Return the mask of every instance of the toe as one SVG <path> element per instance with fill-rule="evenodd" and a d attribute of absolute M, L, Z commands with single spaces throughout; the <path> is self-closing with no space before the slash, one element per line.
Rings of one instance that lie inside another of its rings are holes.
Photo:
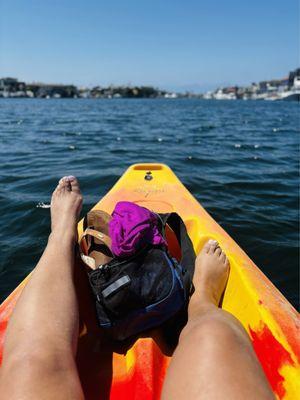
<path fill-rule="evenodd" d="M 226 260 L 226 258 L 227 258 L 225 253 L 222 251 L 220 255 L 220 259 L 224 264 Z"/>
<path fill-rule="evenodd" d="M 52 195 L 56 195 L 59 194 L 59 193 L 61 190 L 63 186 L 63 182 L 60 180 L 57 185 L 52 194 Z"/>
<path fill-rule="evenodd" d="M 71 191 L 71 184 L 68 176 L 64 176 L 66 177 L 63 177 L 59 180 L 58 189 L 64 191 L 66 190 Z"/>
<path fill-rule="evenodd" d="M 72 191 L 79 194 L 81 193 L 79 183 L 76 177 L 72 176 L 68 177 L 70 182 L 71 188 Z"/>
<path fill-rule="evenodd" d="M 222 253 L 222 249 L 219 247 L 218 246 L 215 250 L 214 254 L 219 257 L 220 257 L 221 253 Z"/>
<path fill-rule="evenodd" d="M 209 254 L 213 254 L 214 253 L 216 248 L 218 244 L 217 241 L 210 239 L 212 240 L 209 240 L 210 245 Z"/>
<path fill-rule="evenodd" d="M 69 179 L 68 181 L 68 176 L 65 176 L 61 178 L 58 183 L 58 186 L 62 186 L 66 185 L 67 182 L 68 184 Z"/>
<path fill-rule="evenodd" d="M 202 251 L 206 253 L 206 255 L 209 251 L 211 246 L 211 240 L 208 240 L 205 244 Z"/>

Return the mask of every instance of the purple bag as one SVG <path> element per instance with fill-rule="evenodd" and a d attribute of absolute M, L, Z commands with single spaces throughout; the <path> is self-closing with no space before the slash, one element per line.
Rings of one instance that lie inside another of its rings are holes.
<path fill-rule="evenodd" d="M 109 232 L 112 243 L 111 249 L 114 255 L 121 258 L 131 256 L 137 252 L 140 249 L 146 246 L 147 244 L 168 246 L 166 242 L 159 231 L 158 227 L 159 221 L 157 215 L 149 210 L 136 204 L 125 201 L 118 202 L 112 214 L 112 218 L 109 223 Z"/>

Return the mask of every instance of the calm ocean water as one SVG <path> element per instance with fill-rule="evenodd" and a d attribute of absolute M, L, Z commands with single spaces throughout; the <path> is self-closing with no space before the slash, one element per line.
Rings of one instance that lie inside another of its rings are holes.
<path fill-rule="evenodd" d="M 61 175 L 73 174 L 79 177 L 85 200 L 84 211 L 88 210 L 111 187 L 126 168 L 132 163 L 152 161 L 163 162 L 169 165 L 201 203 L 241 246 L 295 307 L 298 305 L 298 222 L 299 218 L 298 201 L 299 109 L 298 103 L 240 101 L 160 100 L 62 100 L 0 99 L 0 153 L 1 159 L 0 182 L 0 202 L 2 228 L 0 235 L 0 301 L 5 298 L 35 265 L 46 243 L 49 230 L 49 209 L 37 208 L 40 202 L 49 203 L 51 193 Z"/>

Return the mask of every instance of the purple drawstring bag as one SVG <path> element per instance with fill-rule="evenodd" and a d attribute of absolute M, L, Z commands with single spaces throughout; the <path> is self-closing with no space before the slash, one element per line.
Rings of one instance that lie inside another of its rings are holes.
<path fill-rule="evenodd" d="M 111 245 L 111 249 L 114 255 L 118 257 L 126 257 L 131 256 L 147 244 L 167 246 L 167 245 L 165 240 L 159 231 L 158 226 L 159 223 L 157 215 L 145 208 L 131 202 L 123 201 L 122 202 L 118 202 L 112 214 L 112 218 L 109 223 L 109 232 L 112 243 Z"/>

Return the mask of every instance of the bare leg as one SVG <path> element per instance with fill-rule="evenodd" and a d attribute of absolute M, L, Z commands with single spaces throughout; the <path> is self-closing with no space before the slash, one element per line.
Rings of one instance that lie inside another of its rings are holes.
<path fill-rule="evenodd" d="M 223 310 L 218 308 L 221 296 L 225 288 L 229 271 L 229 263 L 226 256 L 218 246 L 216 242 L 211 240 L 205 246 L 197 258 L 194 280 L 195 290 L 190 302 L 188 323 L 181 333 L 179 343 L 171 362 L 164 385 L 162 399 L 167 400 L 198 400 L 202 399 L 219 400 L 251 399 L 255 400 L 275 399 L 254 352 L 246 331 L 235 317 Z"/>
<path fill-rule="evenodd" d="M 73 177 L 68 177 L 60 180 L 59 184 L 52 195 L 51 208 L 52 231 L 46 248 L 28 283 L 22 293 L 13 313 L 8 326 L 4 348 L 3 362 L 0 378 L 0 387 L 1 399 L 9 400 L 62 399 L 83 399 L 83 394 L 74 359 L 77 344 L 78 326 L 78 310 L 73 279 L 74 257 L 74 250 L 77 220 L 82 204 L 82 197 L 77 180 Z"/>

